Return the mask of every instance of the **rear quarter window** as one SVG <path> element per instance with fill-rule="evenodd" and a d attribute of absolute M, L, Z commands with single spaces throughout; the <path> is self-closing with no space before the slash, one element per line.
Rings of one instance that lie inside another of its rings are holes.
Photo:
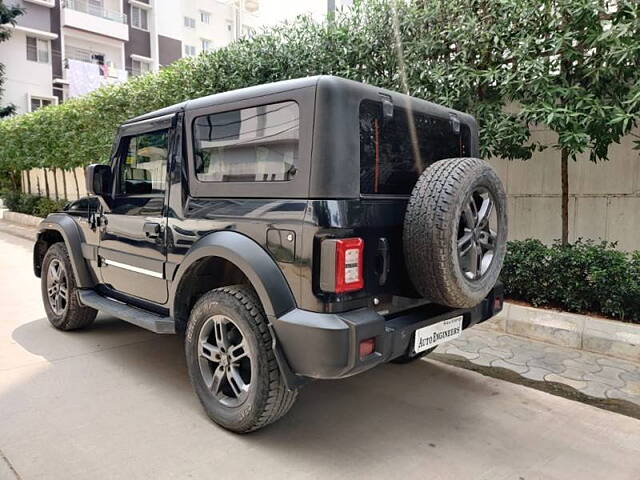
<path fill-rule="evenodd" d="M 421 173 L 434 162 L 446 158 L 470 156 L 470 130 L 467 124 L 460 123 L 457 133 L 452 120 L 422 113 L 395 106 L 393 118 L 383 118 L 381 101 L 365 100 L 361 102 L 359 115 L 360 127 L 360 190 L 362 194 L 393 194 L 406 195 L 410 194 Z"/>
<path fill-rule="evenodd" d="M 266 182 L 287 181 L 294 175 L 299 153 L 299 128 L 300 124 L 298 103 L 292 101 L 283 102 L 211 114 L 196 118 L 193 127 L 195 170 L 196 178 L 203 182 Z"/>

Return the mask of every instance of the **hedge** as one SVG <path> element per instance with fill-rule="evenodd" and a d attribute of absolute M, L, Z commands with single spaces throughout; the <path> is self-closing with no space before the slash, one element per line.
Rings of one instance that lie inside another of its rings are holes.
<path fill-rule="evenodd" d="M 92 162 L 107 160 L 117 125 L 134 116 L 193 98 L 259 84 L 311 75 L 332 74 L 386 88 L 408 92 L 416 96 L 472 113 L 482 120 L 481 130 L 483 154 L 505 153 L 506 145 L 523 143 L 528 137 L 528 126 L 503 109 L 504 103 L 500 94 L 492 92 L 496 72 L 491 62 L 478 65 L 477 70 L 470 71 L 469 58 L 488 58 L 487 50 L 494 40 L 494 33 L 487 30 L 481 43 L 478 38 L 479 25 L 462 21 L 455 30 L 446 26 L 459 20 L 460 14 L 472 15 L 465 0 L 436 0 L 425 3 L 418 1 L 369 0 L 357 3 L 353 10 L 322 24 L 315 23 L 310 18 L 300 17 L 295 22 L 274 27 L 251 38 L 238 41 L 226 47 L 191 58 L 184 58 L 156 73 L 135 77 L 125 83 L 101 88 L 89 95 L 0 122 L 0 170 L 22 170 L 36 167 L 69 169 Z M 465 47 L 466 55 L 454 61 L 444 55 L 452 42 Z M 518 147 L 518 152 L 527 155 L 530 149 Z M 397 19 L 397 29 L 392 28 L 392 18 Z M 402 53 L 398 48 L 398 37 L 403 45 Z M 479 83 L 485 83 L 487 87 L 479 90 Z M 512 38 L 518 35 L 504 31 Z M 498 1 L 495 11 L 501 8 Z"/>
<path fill-rule="evenodd" d="M 536 306 L 548 306 L 579 313 L 594 313 L 626 321 L 640 323 L 640 251 L 627 253 L 616 250 L 614 243 L 585 241 L 580 240 L 573 244 L 566 245 L 554 244 L 548 247 L 538 240 L 509 241 L 507 254 L 501 277 L 504 284 L 507 297 L 528 302 Z"/>
<path fill-rule="evenodd" d="M 68 202 L 67 200 L 56 200 L 46 197 L 30 195 L 12 191 L 0 192 L 0 196 L 4 201 L 5 206 L 12 211 L 40 217 L 44 218 L 51 213 L 60 212 Z"/>

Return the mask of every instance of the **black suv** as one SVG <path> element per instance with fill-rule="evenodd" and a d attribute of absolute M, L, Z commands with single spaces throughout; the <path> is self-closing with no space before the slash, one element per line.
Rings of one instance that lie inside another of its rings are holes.
<path fill-rule="evenodd" d="M 318 76 L 262 85 L 191 100 L 132 119 L 118 128 L 110 164 L 87 166 L 87 196 L 42 221 L 34 251 L 34 272 L 41 280 L 44 305 L 51 324 L 62 331 L 88 327 L 99 310 L 160 334 L 184 333 L 187 363 L 192 384 L 208 416 L 225 428 L 241 433 L 258 429 L 282 417 L 294 403 L 299 387 L 311 379 L 335 379 L 354 375 L 387 361 L 406 362 L 419 358 L 464 329 L 490 318 L 502 308 L 502 291 L 498 278 L 505 252 L 507 226 L 504 188 L 492 168 L 478 158 L 478 131 L 472 116 L 398 93 L 330 76 Z"/>

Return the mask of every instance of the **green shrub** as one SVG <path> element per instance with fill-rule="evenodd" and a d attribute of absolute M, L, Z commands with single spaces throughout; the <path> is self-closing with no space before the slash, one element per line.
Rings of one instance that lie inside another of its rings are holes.
<path fill-rule="evenodd" d="M 25 194 L 13 191 L 8 191 L 0 194 L 4 201 L 6 207 L 15 212 L 41 217 L 45 217 L 51 213 L 58 212 L 62 210 L 67 202 L 66 200 L 54 200 L 47 197 L 43 197 Z"/>
<path fill-rule="evenodd" d="M 614 243 L 585 241 L 580 240 L 573 244 L 545 246 L 538 240 L 509 241 L 507 254 L 501 276 L 508 297 L 529 302 L 536 306 L 543 305 L 556 307 L 573 312 L 592 312 L 627 321 L 640 322 L 640 251 L 630 254 L 616 250 Z"/>

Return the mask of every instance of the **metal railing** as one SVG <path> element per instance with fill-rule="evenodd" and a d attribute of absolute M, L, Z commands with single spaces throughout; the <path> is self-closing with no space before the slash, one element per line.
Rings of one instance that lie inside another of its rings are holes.
<path fill-rule="evenodd" d="M 127 22 L 127 15 L 118 11 L 109 10 L 92 4 L 89 0 L 63 0 L 63 6 L 66 8 L 109 20 L 126 24 Z"/>

